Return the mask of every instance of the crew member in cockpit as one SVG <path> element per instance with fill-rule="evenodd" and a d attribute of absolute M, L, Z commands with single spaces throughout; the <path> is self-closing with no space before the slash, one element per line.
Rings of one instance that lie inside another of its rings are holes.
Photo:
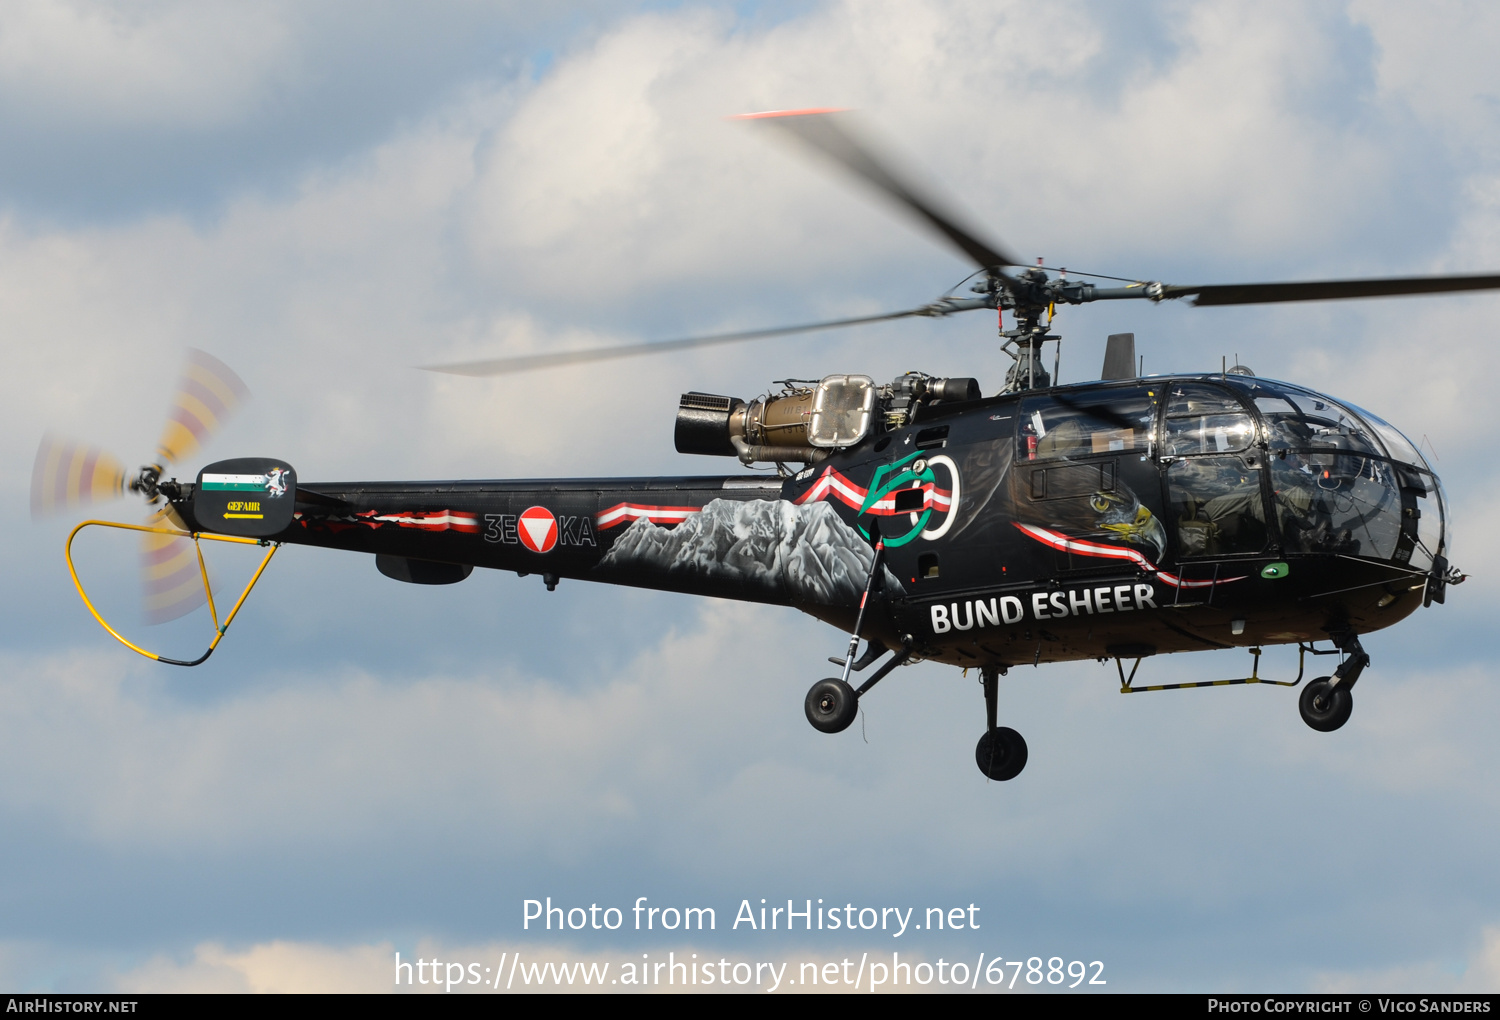
<path fill-rule="evenodd" d="M 1315 474 L 1302 455 L 1288 451 L 1282 457 L 1273 474 L 1274 487 L 1273 498 L 1278 526 L 1289 545 L 1294 544 L 1306 551 L 1322 543 L 1312 536 L 1322 534 L 1326 539 L 1327 525 L 1318 500 Z M 1245 529 L 1246 521 L 1254 521 L 1259 527 L 1253 530 L 1263 534 L 1267 522 L 1259 482 L 1259 472 L 1242 479 L 1240 486 L 1205 501 L 1200 511 L 1201 519 L 1214 524 L 1230 543 L 1234 551 L 1253 551 L 1235 540 Z"/>

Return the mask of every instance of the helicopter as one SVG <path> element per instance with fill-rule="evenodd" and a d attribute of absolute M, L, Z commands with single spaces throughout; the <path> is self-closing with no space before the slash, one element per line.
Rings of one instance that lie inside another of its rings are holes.
<path fill-rule="evenodd" d="M 1359 639 L 1438 602 L 1465 576 L 1447 562 L 1446 497 L 1427 460 L 1395 426 L 1349 402 L 1226 364 L 1216 373 L 1140 375 L 1132 333 L 1110 335 L 1099 380 L 1058 386 L 1043 357 L 1057 307 L 1123 299 L 1219 306 L 1500 289 L 1500 274 L 1189 286 L 1142 280 L 1106 286 L 1023 262 L 955 216 L 869 144 L 841 110 L 810 109 L 744 115 L 787 134 L 903 208 L 977 266 L 970 294 L 896 312 L 736 333 L 428 367 L 476 377 L 981 309 L 1001 315 L 1001 349 L 1013 359 L 1000 392 L 985 397 L 977 380 L 909 372 L 885 383 L 857 372 L 781 382 L 755 399 L 693 391 L 681 395 L 673 428 L 676 451 L 776 470 L 668 477 L 303 483 L 286 460 L 251 456 L 207 464 L 191 481 L 168 478 L 247 394 L 243 383 L 217 358 L 192 351 L 157 458 L 131 475 L 102 449 L 44 438 L 31 479 L 34 515 L 133 492 L 160 508 L 147 525 L 85 520 L 68 536 L 68 566 L 86 606 L 113 636 L 136 652 L 171 665 L 196 666 L 212 654 L 278 547 L 303 544 L 370 554 L 384 577 L 421 586 L 460 583 L 477 567 L 540 575 L 548 591 L 566 578 L 794 607 L 850 635 L 838 676 L 816 681 L 803 700 L 807 721 L 826 734 L 847 730 L 872 687 L 903 665 L 926 660 L 979 671 L 987 723 L 974 752 L 977 766 L 992 781 L 1015 779 L 1029 759 L 1024 737 L 999 722 L 999 678 L 1018 665 L 1114 659 L 1124 693 L 1251 683 L 1299 686 L 1308 656 L 1338 655 L 1336 668 L 1302 686 L 1298 712 L 1313 730 L 1335 731 L 1351 717 L 1353 688 L 1371 662 Z M 216 634 L 198 660 L 171 659 L 134 644 L 100 616 L 78 578 L 70 550 L 79 530 L 98 524 L 142 533 L 148 619 L 168 619 L 208 603 Z M 1245 647 L 1256 662 L 1249 678 L 1136 686 L 1140 663 L 1157 654 Z M 268 550 L 250 582 L 221 622 L 199 541 L 239 542 Z M 1300 668 L 1293 682 L 1259 677 L 1262 648 L 1295 644 Z"/>

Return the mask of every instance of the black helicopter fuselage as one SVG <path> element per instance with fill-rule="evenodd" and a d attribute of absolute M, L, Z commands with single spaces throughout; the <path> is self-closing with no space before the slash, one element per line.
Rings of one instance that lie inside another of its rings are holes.
<path fill-rule="evenodd" d="M 1437 479 L 1401 433 L 1358 408 L 1288 384 L 1234 375 L 1151 378 L 1063 387 L 929 407 L 908 424 L 869 437 L 787 478 L 767 475 L 508 481 L 294 483 L 295 517 L 273 540 L 375 554 L 382 574 L 414 583 L 456 583 L 477 566 L 539 576 L 547 582 L 586 580 L 795 607 L 842 629 L 851 630 L 881 542 L 884 546 L 862 635 L 874 642 L 954 665 L 988 667 L 1320 640 L 1335 632 L 1367 633 L 1395 623 L 1443 594 L 1443 506 Z M 197 530 L 230 531 L 199 495 L 185 486 L 177 508 Z"/>

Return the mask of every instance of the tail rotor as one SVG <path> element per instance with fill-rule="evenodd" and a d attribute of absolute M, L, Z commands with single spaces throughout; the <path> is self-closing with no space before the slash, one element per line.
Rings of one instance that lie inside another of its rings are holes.
<path fill-rule="evenodd" d="M 197 452 L 250 394 L 242 380 L 225 363 L 201 350 L 189 349 L 154 460 L 130 475 L 121 460 L 104 450 L 48 432 L 41 441 L 34 464 L 31 485 L 31 514 L 35 521 L 84 506 L 106 503 L 135 492 L 153 506 L 163 497 L 162 477 L 168 466 L 180 464 Z M 187 614 L 207 601 L 197 546 L 186 537 L 150 532 L 141 535 L 141 574 L 144 617 L 148 623 L 164 623 Z M 146 522 L 147 526 L 190 530 L 169 501 Z M 166 494 L 175 492 L 168 484 Z"/>

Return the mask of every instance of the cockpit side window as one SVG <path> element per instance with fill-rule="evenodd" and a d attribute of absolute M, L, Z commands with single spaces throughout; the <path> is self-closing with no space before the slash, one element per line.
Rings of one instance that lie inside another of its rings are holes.
<path fill-rule="evenodd" d="M 1163 455 L 1177 457 L 1199 454 L 1239 452 L 1249 448 L 1256 436 L 1254 420 L 1236 398 L 1226 391 L 1200 383 L 1185 382 L 1172 384 L 1167 391 L 1167 398 Z"/>
<path fill-rule="evenodd" d="M 1199 381 L 1172 382 L 1166 394 L 1162 453 L 1168 464 L 1169 513 L 1175 526 L 1179 556 L 1188 557 L 1260 553 L 1270 539 L 1261 478 L 1261 458 L 1250 450 L 1257 437 L 1255 419 L 1235 395 L 1225 388 Z"/>
<path fill-rule="evenodd" d="M 1074 394 L 1058 393 L 1028 398 L 1021 407 L 1017 455 L 1019 461 L 1075 459 L 1147 451 L 1151 444 L 1154 426 L 1156 390 L 1142 388 L 1122 388 Z"/>
<path fill-rule="evenodd" d="M 1166 395 L 1166 416 L 1172 417 L 1196 416 L 1241 413 L 1245 409 L 1239 399 L 1227 390 L 1197 382 L 1185 381 L 1173 383 L 1168 387 Z"/>
<path fill-rule="evenodd" d="M 1171 515 L 1176 527 L 1179 556 L 1188 557 L 1259 553 L 1265 548 L 1269 535 L 1262 489 L 1259 457 L 1252 455 L 1218 455 L 1185 457 L 1170 463 L 1167 473 Z"/>

